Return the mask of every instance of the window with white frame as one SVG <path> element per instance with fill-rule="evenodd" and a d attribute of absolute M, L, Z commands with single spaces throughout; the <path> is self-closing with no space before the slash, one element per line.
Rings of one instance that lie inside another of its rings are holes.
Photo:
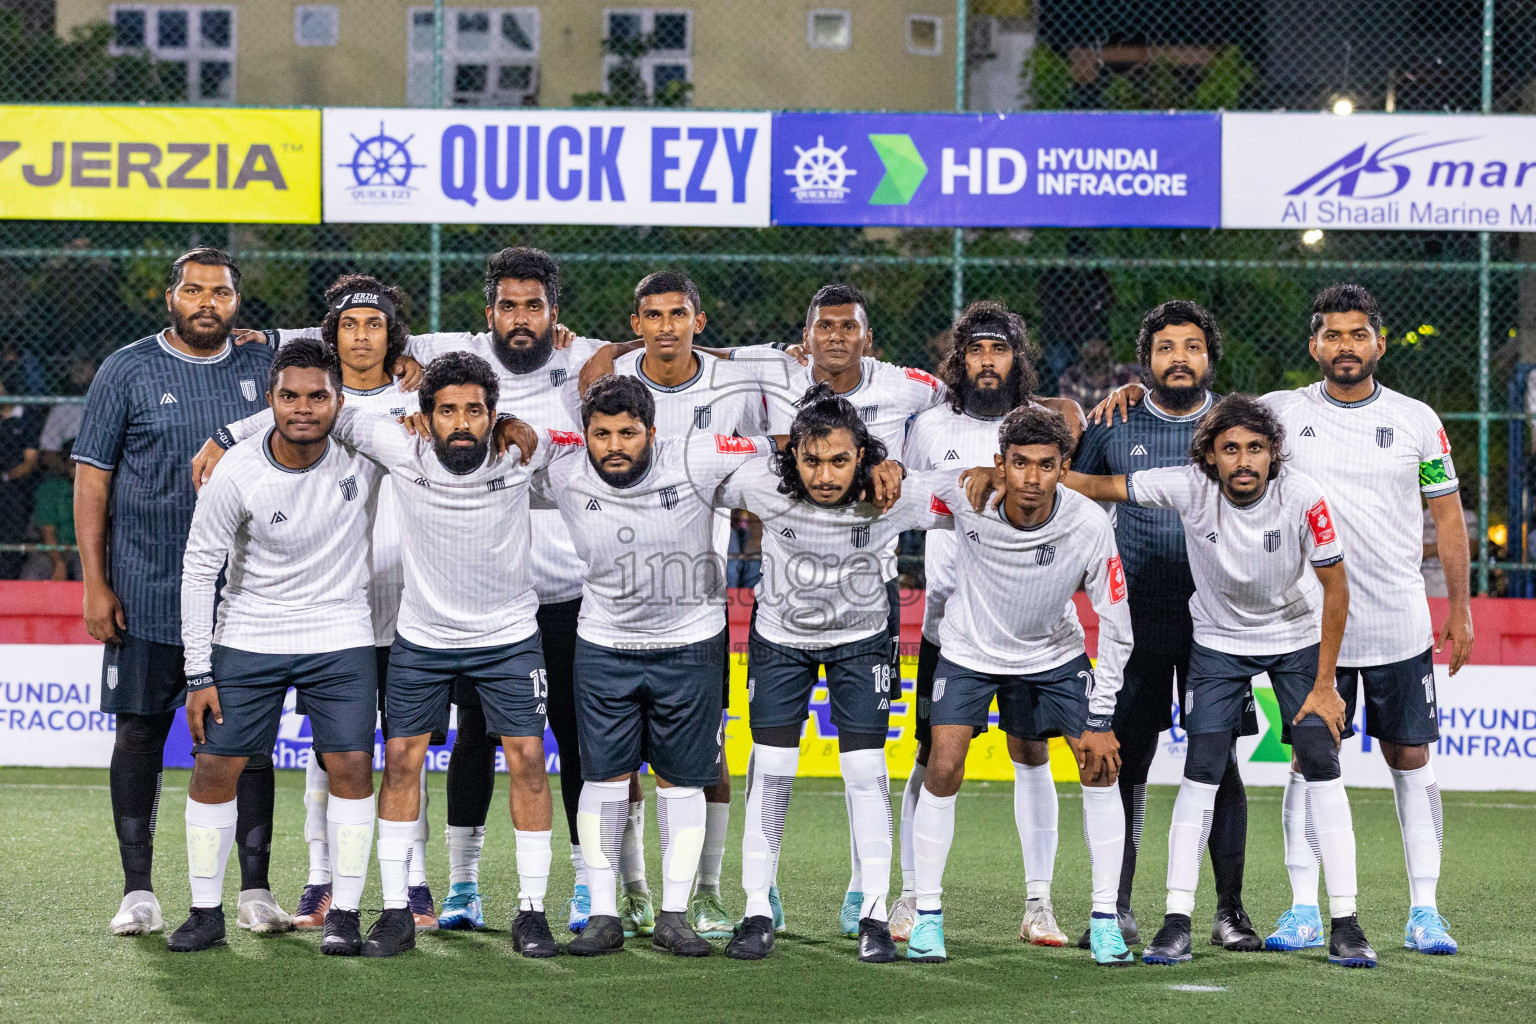
<path fill-rule="evenodd" d="M 810 48 L 825 49 L 848 49 L 851 45 L 851 14 L 848 10 L 814 9 L 807 13 L 807 43 Z"/>
<path fill-rule="evenodd" d="M 943 53 L 943 19 L 937 16 L 913 14 L 906 18 L 906 48 L 910 54 L 923 56 L 937 56 Z"/>
<path fill-rule="evenodd" d="M 446 7 L 445 11 L 443 63 L 443 98 L 449 106 L 514 107 L 535 105 L 538 97 L 540 19 L 537 7 Z M 432 71 L 435 28 L 433 8 L 417 6 L 408 11 L 408 103 L 413 106 L 432 105 Z"/>
<path fill-rule="evenodd" d="M 333 47 L 339 45 L 339 8 L 335 5 L 299 5 L 294 8 L 295 23 L 294 32 L 296 45 L 303 47 Z"/>
<path fill-rule="evenodd" d="M 604 10 L 604 38 L 614 42 L 649 39 L 651 46 L 635 62 L 647 94 L 653 97 L 674 82 L 692 83 L 692 10 L 676 8 L 609 8 Z M 604 49 L 603 78 L 605 90 L 613 90 L 612 73 L 625 61 L 623 56 L 609 52 Z"/>
<path fill-rule="evenodd" d="M 114 32 L 110 51 L 116 55 L 146 52 L 163 63 L 162 79 L 185 92 L 179 98 L 194 102 L 212 103 L 233 101 L 236 97 L 236 12 L 233 6 L 192 5 L 113 4 L 108 11 Z"/>

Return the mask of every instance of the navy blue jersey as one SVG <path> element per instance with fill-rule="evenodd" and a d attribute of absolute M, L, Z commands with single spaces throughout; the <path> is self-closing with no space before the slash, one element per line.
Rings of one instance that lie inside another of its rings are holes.
<path fill-rule="evenodd" d="M 1147 508 L 1127 503 L 1116 506 L 1116 540 L 1123 563 L 1133 610 L 1147 612 L 1166 610 L 1187 618 L 1187 601 L 1195 589 L 1188 565 L 1183 527 L 1177 511 Z M 1089 475 L 1122 475 L 1145 469 L 1187 465 L 1195 427 L 1213 403 L 1209 395 L 1204 406 L 1187 416 L 1173 417 L 1157 409 L 1147 399 L 1130 408 L 1129 419 L 1108 425 L 1090 424 L 1084 433 L 1071 468 Z"/>
<path fill-rule="evenodd" d="M 180 593 L 183 557 L 196 500 L 189 466 L 194 455 L 216 429 L 266 408 L 265 394 L 273 349 L 266 345 L 227 346 L 220 354 L 205 358 L 187 356 L 170 347 L 161 334 L 143 339 L 114 352 L 102 365 L 87 394 L 81 428 L 72 451 L 72 459 L 114 473 L 110 508 L 111 524 L 110 581 L 124 608 L 128 632 L 143 640 L 181 646 Z"/>

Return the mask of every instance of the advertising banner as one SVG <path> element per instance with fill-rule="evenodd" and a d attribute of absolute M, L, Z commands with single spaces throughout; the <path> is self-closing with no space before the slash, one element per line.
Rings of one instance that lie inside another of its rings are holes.
<path fill-rule="evenodd" d="M 685 226 L 766 226 L 769 222 L 770 114 L 690 111 L 398 109 L 327 108 L 323 111 L 325 220 L 329 222 L 448 223 L 540 223 Z"/>
<path fill-rule="evenodd" d="M 1222 116 L 1222 227 L 1536 232 L 1536 117 L 1390 114 L 1260 113 Z"/>
<path fill-rule="evenodd" d="M 319 111 L 173 107 L 0 106 L 0 219 L 278 223 L 319 223 L 320 116 Z"/>
<path fill-rule="evenodd" d="M 1220 212 L 1221 121 L 1217 114 L 1084 113 L 948 114 L 782 113 L 773 118 L 773 217 L 777 224 L 949 226 L 1216 227 Z"/>

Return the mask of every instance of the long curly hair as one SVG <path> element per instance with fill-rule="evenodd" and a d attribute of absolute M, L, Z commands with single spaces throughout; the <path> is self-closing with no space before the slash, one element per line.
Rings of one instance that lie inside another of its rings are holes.
<path fill-rule="evenodd" d="M 341 275 L 325 292 L 327 310 L 320 327 L 322 340 L 333 350 L 337 350 L 339 318 L 344 311 L 331 308 L 342 297 L 354 292 L 373 292 L 388 298 L 395 308 L 394 315 L 387 319 L 387 340 L 384 366 L 388 372 L 404 351 L 409 337 L 409 325 L 407 319 L 406 297 L 402 289 L 394 285 L 386 285 L 373 276 L 362 274 Z"/>
<path fill-rule="evenodd" d="M 846 399 L 835 394 L 830 384 L 820 383 L 809 388 L 798 404 L 799 410 L 791 424 L 787 446 L 772 456 L 774 470 L 781 479 L 776 490 L 798 501 L 810 501 L 809 493 L 798 471 L 797 452 L 807 440 L 827 437 L 833 430 L 844 429 L 849 431 L 856 446 L 862 453 L 849 493 L 855 500 L 870 489 L 873 467 L 884 461 L 887 455 L 885 444 L 870 433 L 854 406 Z"/>
<path fill-rule="evenodd" d="M 1272 480 L 1278 476 L 1282 465 L 1287 459 L 1283 452 L 1284 430 L 1279 420 L 1269 408 L 1257 398 L 1248 394 L 1234 393 L 1224 397 L 1199 421 L 1189 451 L 1189 458 L 1201 468 L 1210 479 L 1219 483 L 1220 477 L 1216 466 L 1206 461 L 1206 456 L 1214 451 L 1216 440 L 1225 431 L 1237 427 L 1245 428 L 1266 438 L 1271 450 L 1271 460 L 1267 479 Z"/>
<path fill-rule="evenodd" d="M 955 413 L 964 413 L 968 384 L 964 353 L 977 331 L 994 332 L 1003 335 L 1013 352 L 1013 365 L 1004 387 L 1016 388 L 1016 405 L 1026 402 L 1037 389 L 1039 381 L 1034 362 L 1040 353 L 1031 340 L 1023 319 L 1001 303 L 989 300 L 978 300 L 967 306 L 953 324 L 953 347 L 940 364 L 937 374 L 947 387 L 947 402 Z"/>

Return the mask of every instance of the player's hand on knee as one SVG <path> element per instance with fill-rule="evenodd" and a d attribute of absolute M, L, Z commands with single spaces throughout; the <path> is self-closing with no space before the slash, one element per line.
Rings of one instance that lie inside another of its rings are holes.
<path fill-rule="evenodd" d="M 1139 403 L 1145 393 L 1145 388 L 1136 382 L 1118 387 L 1097 405 L 1087 417 L 1090 422 L 1108 425 L 1113 422 L 1113 415 L 1117 411 L 1122 421 L 1128 420 L 1129 407 Z"/>
<path fill-rule="evenodd" d="M 1119 743 L 1111 730 L 1098 731 L 1084 730 L 1077 745 L 1076 753 L 1080 775 L 1084 782 L 1107 782 L 1117 777 L 1120 766 Z"/>
<path fill-rule="evenodd" d="M 126 630 L 126 618 L 122 604 L 111 587 L 104 584 L 98 587 L 86 586 L 85 591 L 83 612 L 88 632 L 95 639 L 104 643 L 121 643 L 121 631 Z"/>
<path fill-rule="evenodd" d="M 189 690 L 186 703 L 187 720 L 193 740 L 199 744 L 205 743 L 205 715 L 211 715 L 217 724 L 223 725 L 222 711 L 216 686 L 208 686 Z"/>
<path fill-rule="evenodd" d="M 422 365 L 411 356 L 402 354 L 397 359 L 391 371 L 398 381 L 402 391 L 409 392 L 415 391 L 419 388 L 423 373 Z"/>
<path fill-rule="evenodd" d="M 976 512 L 984 511 L 992 494 L 1002 494 L 1002 471 L 994 467 L 980 466 L 965 470 L 959 479 L 966 492 L 966 497 Z"/>
<path fill-rule="evenodd" d="M 1336 747 L 1340 745 L 1342 733 L 1345 726 L 1345 703 L 1331 680 L 1319 679 L 1291 723 L 1298 726 L 1308 715 L 1315 715 L 1327 726 L 1333 738 Z"/>
<path fill-rule="evenodd" d="M 199 491 L 208 480 L 217 464 L 223 457 L 226 450 L 211 438 L 206 441 L 196 454 L 192 462 L 192 470 L 194 490 Z"/>

